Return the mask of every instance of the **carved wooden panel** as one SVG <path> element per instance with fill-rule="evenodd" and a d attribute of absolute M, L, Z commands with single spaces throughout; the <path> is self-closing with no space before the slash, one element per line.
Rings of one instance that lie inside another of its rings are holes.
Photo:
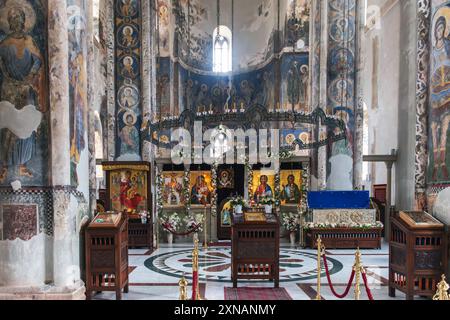
<path fill-rule="evenodd" d="M 92 262 L 92 268 L 114 268 L 115 264 L 115 254 L 114 250 L 98 250 L 91 256 Z"/>
<path fill-rule="evenodd" d="M 406 263 L 406 252 L 404 249 L 400 249 L 396 247 L 393 247 L 391 248 L 392 252 L 390 257 L 391 259 L 391 263 L 396 265 L 399 266 L 404 266 Z"/>
<path fill-rule="evenodd" d="M 415 268 L 419 270 L 438 269 L 442 268 L 441 267 L 441 263 L 442 259 L 440 251 L 416 251 L 415 254 Z"/>
<path fill-rule="evenodd" d="M 246 242 L 245 245 L 238 246 L 238 250 L 237 259 L 244 259 L 250 257 L 254 257 L 260 259 L 269 259 L 273 258 L 275 250 L 275 243 L 269 242 L 263 244 L 255 241 L 256 242 Z"/>

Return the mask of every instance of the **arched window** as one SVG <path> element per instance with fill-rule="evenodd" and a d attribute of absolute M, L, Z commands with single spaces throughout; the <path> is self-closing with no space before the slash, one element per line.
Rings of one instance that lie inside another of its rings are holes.
<path fill-rule="evenodd" d="M 95 143 L 95 156 L 97 164 L 96 169 L 96 175 L 99 180 L 103 179 L 104 175 L 104 173 L 101 165 L 99 164 L 98 163 L 104 160 L 104 154 L 103 135 L 103 131 L 100 116 L 98 112 L 99 111 L 94 111 L 94 115 L 95 117 L 94 121 L 95 129 L 94 135 Z"/>
<path fill-rule="evenodd" d="M 232 71 L 232 33 L 230 29 L 226 26 L 219 26 L 214 30 L 213 37 L 213 72 L 224 73 Z"/>

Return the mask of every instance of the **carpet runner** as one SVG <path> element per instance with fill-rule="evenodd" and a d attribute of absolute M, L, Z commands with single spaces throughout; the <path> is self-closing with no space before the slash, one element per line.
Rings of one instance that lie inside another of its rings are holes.
<path fill-rule="evenodd" d="M 237 288 L 232 288 L 224 287 L 224 296 L 225 300 L 235 301 L 240 300 L 248 301 L 253 300 L 263 300 L 272 301 L 289 300 L 293 300 L 285 288 L 251 288 L 247 287 Z"/>

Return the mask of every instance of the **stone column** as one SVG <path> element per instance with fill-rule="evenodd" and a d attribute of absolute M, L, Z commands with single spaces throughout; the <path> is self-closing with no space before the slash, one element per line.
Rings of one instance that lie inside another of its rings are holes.
<path fill-rule="evenodd" d="M 209 239 L 213 242 L 217 241 L 218 240 L 217 231 L 217 222 L 218 214 L 220 214 L 217 209 L 218 209 L 218 196 L 217 192 L 218 182 L 218 164 L 214 163 L 211 167 L 211 176 L 212 180 L 211 182 L 213 189 L 214 194 L 212 195 L 211 200 L 211 208 L 209 216 L 210 216 L 209 223 Z"/>
<path fill-rule="evenodd" d="M 95 79 L 95 61 L 94 46 L 93 1 L 87 1 L 87 13 L 86 11 L 87 19 L 87 46 L 88 50 L 87 71 L 87 78 L 91 80 L 88 83 L 87 93 L 88 107 L 88 143 L 89 165 L 89 210 L 91 218 L 94 214 L 96 209 L 97 189 L 96 168 L 95 132 L 95 115 L 94 111 L 96 106 L 94 105 L 96 101 L 95 96 L 96 92 L 95 81 L 92 80 Z"/>
<path fill-rule="evenodd" d="M 49 53 L 50 107 L 52 146 L 51 163 L 53 194 L 54 235 L 53 248 L 53 284 L 56 288 L 55 291 L 63 293 L 69 298 L 84 298 L 84 286 L 80 279 L 79 252 L 79 239 L 77 235 L 76 215 L 78 204 L 70 201 L 72 190 L 71 186 L 70 135 L 69 127 L 70 112 L 69 95 L 68 32 L 68 27 L 66 3 L 58 0 L 48 0 L 49 38 Z"/>
<path fill-rule="evenodd" d="M 319 72 L 318 106 L 326 112 L 327 106 L 327 70 L 328 48 L 328 8 L 327 1 L 320 1 L 320 6 L 319 21 L 320 25 L 319 44 L 320 48 L 319 57 L 319 62 L 320 66 L 319 68 L 320 74 Z M 317 185 L 314 186 L 313 190 L 325 190 L 327 185 L 327 147 L 326 146 L 318 148 L 317 163 Z M 317 129 L 317 139 L 320 139 L 321 134 L 327 135 L 325 128 L 319 126 Z"/>
<path fill-rule="evenodd" d="M 159 221 L 160 215 L 163 211 L 162 204 L 163 184 L 162 175 L 164 165 L 161 163 L 157 163 L 155 168 L 156 172 L 156 177 L 155 181 L 156 185 L 156 204 L 155 206 L 156 208 L 154 217 L 155 225 L 154 233 L 156 234 L 156 248 L 160 247 L 159 246 L 160 237 L 159 230 Z"/>
<path fill-rule="evenodd" d="M 155 46 L 155 36 L 157 28 L 155 23 L 156 19 L 156 14 L 158 14 L 155 9 L 155 5 L 151 6 L 151 1 L 143 1 L 142 4 L 142 112 L 145 119 L 151 119 L 152 110 L 154 109 L 156 100 L 156 74 L 154 71 L 156 63 Z M 148 142 L 142 142 L 142 159 L 148 162 L 152 162 L 155 157 L 152 154 L 152 145 Z"/>
<path fill-rule="evenodd" d="M 49 10 L 48 14 L 49 24 L 48 36 L 49 48 L 49 81 L 50 111 L 51 135 L 53 145 L 59 146 L 51 149 L 51 162 L 52 170 L 55 174 L 52 175 L 52 186 L 65 186 L 70 185 L 71 181 L 70 174 L 70 141 L 69 124 L 70 120 L 69 107 L 69 83 L 68 46 L 67 21 L 66 3 L 58 0 L 48 0 L 48 6 Z"/>
<path fill-rule="evenodd" d="M 331 147 L 330 154 L 328 154 L 330 166 L 328 171 L 327 184 L 327 188 L 331 190 L 352 190 L 354 186 L 354 166 L 357 147 L 355 146 L 356 130 L 356 120 L 355 113 L 357 109 L 356 104 L 356 76 L 357 44 L 356 40 L 359 20 L 358 18 L 359 4 L 363 1 L 345 1 L 342 8 L 340 4 L 343 2 L 333 1 L 327 1 L 327 25 L 329 29 L 327 38 L 328 46 L 328 55 L 327 60 L 329 68 L 326 72 L 327 76 L 327 113 L 335 115 L 342 119 L 346 123 L 347 129 L 347 139 L 333 143 Z M 344 59 L 346 64 L 346 68 L 335 68 L 338 64 L 334 61 L 338 59 Z"/>
<path fill-rule="evenodd" d="M 365 1 L 357 1 L 356 22 L 355 59 L 356 66 L 355 73 L 356 73 L 355 80 L 355 95 L 356 99 L 355 110 L 355 134 L 353 152 L 354 152 L 353 179 L 353 187 L 359 190 L 362 190 L 363 184 L 362 182 L 363 160 L 364 126 L 363 128 L 364 120 L 364 115 L 363 84 L 366 79 L 363 79 L 364 58 L 362 55 L 362 48 L 361 44 L 364 36 L 365 7 Z"/>

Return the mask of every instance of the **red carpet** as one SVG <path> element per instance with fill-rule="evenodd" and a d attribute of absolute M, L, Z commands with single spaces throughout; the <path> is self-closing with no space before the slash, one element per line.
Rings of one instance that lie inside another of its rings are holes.
<path fill-rule="evenodd" d="M 273 301 L 286 300 L 292 300 L 286 289 L 282 288 L 250 288 L 246 287 L 240 288 L 229 288 L 225 287 L 224 292 L 225 300 L 229 300 L 233 301 L 242 300 L 246 301 L 253 300 Z"/>

